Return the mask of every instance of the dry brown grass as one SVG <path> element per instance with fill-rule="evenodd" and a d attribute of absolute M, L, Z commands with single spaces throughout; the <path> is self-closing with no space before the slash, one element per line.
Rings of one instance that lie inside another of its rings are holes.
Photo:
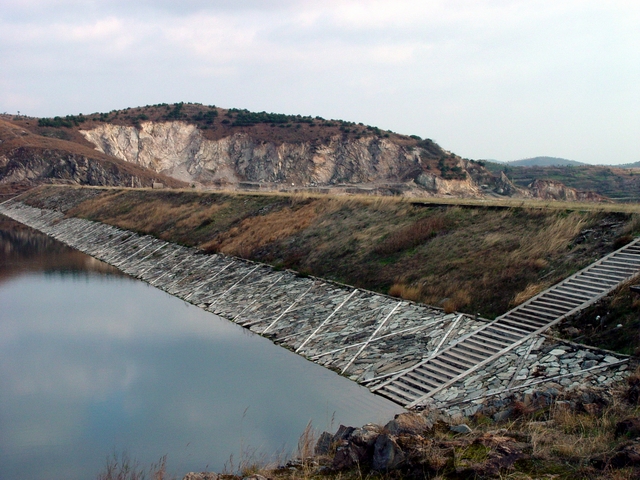
<path fill-rule="evenodd" d="M 274 212 L 244 219 L 240 224 L 219 235 L 214 239 L 200 246 L 206 250 L 219 251 L 231 255 L 250 256 L 253 251 L 264 245 L 292 236 L 308 227 L 319 215 L 327 212 L 328 204 L 317 202 L 308 202 L 300 206 L 286 207 Z"/>
<path fill-rule="evenodd" d="M 566 408 L 553 407 L 550 424 L 546 422 L 534 422 L 529 424 L 528 431 L 531 437 L 534 455 L 539 458 L 548 459 L 556 457 L 567 458 L 587 458 L 613 448 L 614 442 L 614 433 L 615 424 L 619 418 L 619 413 L 610 410 L 605 412 L 599 417 L 583 413 L 573 412 Z"/>
<path fill-rule="evenodd" d="M 435 215 L 417 220 L 416 222 L 393 233 L 381 243 L 374 248 L 374 253 L 381 255 L 390 255 L 406 249 L 412 248 L 425 242 L 447 228 L 447 218 L 443 215 Z"/>
<path fill-rule="evenodd" d="M 161 457 L 159 461 L 145 469 L 141 467 L 138 461 L 132 458 L 125 452 L 121 454 L 115 453 L 107 459 L 104 469 L 96 476 L 97 480 L 170 480 L 166 473 L 167 455 Z M 175 476 L 170 479 L 175 480 Z"/>
<path fill-rule="evenodd" d="M 186 231 L 195 229 L 214 216 L 224 205 L 215 204 L 204 206 L 192 201 L 179 204 L 170 203 L 162 199 L 156 199 L 141 203 L 133 203 L 125 202 L 118 208 L 113 208 L 118 199 L 111 195 L 102 195 L 86 202 L 72 212 L 75 215 L 96 215 L 117 221 L 118 226 L 123 228 L 146 233 L 154 233 L 163 238 L 170 239 L 173 233 L 177 231 Z M 126 192 L 117 192 L 116 197 L 126 195 Z"/>
<path fill-rule="evenodd" d="M 580 212 L 572 212 L 564 216 L 558 215 L 548 216 L 545 220 L 545 225 L 541 229 L 526 236 L 521 239 L 519 248 L 511 253 L 510 258 L 513 262 L 532 261 L 537 261 L 544 258 L 550 254 L 566 248 L 570 242 L 593 218 L 593 214 L 587 215 Z"/>
<path fill-rule="evenodd" d="M 308 463 L 309 459 L 313 457 L 314 453 L 314 449 L 316 442 L 316 436 L 314 430 L 313 430 L 311 421 L 310 421 L 301 435 L 298 441 L 297 452 L 298 459 L 304 464 Z"/>
<path fill-rule="evenodd" d="M 525 289 L 515 295 L 515 296 L 509 305 L 515 306 L 519 305 L 533 297 L 547 288 L 549 285 L 545 283 L 529 283 Z"/>
<path fill-rule="evenodd" d="M 419 301 L 421 298 L 421 289 L 416 286 L 410 286 L 403 284 L 399 283 L 395 283 L 390 287 L 389 291 L 389 295 L 400 298 L 413 301 Z"/>

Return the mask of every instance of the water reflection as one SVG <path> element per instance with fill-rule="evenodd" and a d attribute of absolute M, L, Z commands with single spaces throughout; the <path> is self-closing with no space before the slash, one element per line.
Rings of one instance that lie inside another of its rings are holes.
<path fill-rule="evenodd" d="M 124 276 L 114 276 L 111 268 L 93 263 L 83 256 L 45 238 L 33 238 L 28 230 L 2 232 L 0 307 L 0 478 L 66 479 L 95 477 L 109 452 L 127 450 L 147 465 L 168 453 L 170 470 L 179 475 L 191 470 L 221 470 L 232 453 L 237 460 L 247 448 L 266 452 L 291 451 L 309 419 L 319 428 L 336 428 L 338 423 L 359 424 L 387 419 L 400 409 L 349 381 L 236 326 L 144 284 Z"/>
<path fill-rule="evenodd" d="M 118 276 L 123 275 L 119 270 L 92 257 L 85 255 L 78 251 L 70 248 L 39 232 L 33 230 L 0 214 L 0 283 L 6 281 L 15 276 L 31 271 L 35 272 L 68 273 L 84 276 L 91 272 L 104 273 Z"/>

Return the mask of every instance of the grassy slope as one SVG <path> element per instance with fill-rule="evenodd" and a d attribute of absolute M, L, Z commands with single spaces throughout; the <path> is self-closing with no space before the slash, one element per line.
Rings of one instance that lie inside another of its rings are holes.
<path fill-rule="evenodd" d="M 640 234 L 640 217 L 636 214 L 521 208 L 477 208 L 419 205 L 391 198 L 309 197 L 110 189 L 78 205 L 70 214 L 102 221 L 181 243 L 240 256 L 382 292 L 443 307 L 493 317 L 506 311 L 515 303 L 560 280 L 629 240 L 629 234 Z M 49 187 L 31 195 L 32 201 L 52 195 Z"/>

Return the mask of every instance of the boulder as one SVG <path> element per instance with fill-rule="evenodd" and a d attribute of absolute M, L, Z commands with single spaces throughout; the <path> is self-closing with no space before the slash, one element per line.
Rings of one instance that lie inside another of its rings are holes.
<path fill-rule="evenodd" d="M 368 449 L 372 448 L 376 440 L 380 433 L 376 427 L 367 425 L 353 431 L 349 439 L 349 441 L 358 445 L 364 447 Z"/>
<path fill-rule="evenodd" d="M 372 464 L 372 468 L 377 471 L 387 471 L 395 469 L 403 463 L 405 459 L 405 455 L 393 437 L 387 434 L 380 434 L 376 440 L 374 447 L 373 459 Z"/>
<path fill-rule="evenodd" d="M 315 451 L 315 455 L 327 455 L 331 450 L 333 438 L 333 435 L 328 432 L 323 432 L 316 443 L 314 453 Z"/>
<path fill-rule="evenodd" d="M 395 436 L 403 434 L 409 434 L 413 435 L 418 434 L 424 435 L 429 433 L 433 429 L 434 423 L 421 415 L 413 413 L 404 413 L 398 415 L 392 420 L 385 425 L 384 430 L 388 433 Z"/>
<path fill-rule="evenodd" d="M 636 442 L 631 443 L 620 446 L 608 462 L 608 465 L 613 468 L 623 468 L 640 466 L 640 443 Z"/>
<path fill-rule="evenodd" d="M 340 425 L 335 435 L 333 436 L 332 441 L 334 443 L 339 443 L 349 439 L 351 435 L 356 429 L 353 427 L 348 426 Z"/>
<path fill-rule="evenodd" d="M 332 468 L 335 470 L 339 470 L 348 469 L 363 463 L 368 463 L 372 460 L 367 454 L 367 448 L 345 440 L 336 449 L 332 464 Z"/>

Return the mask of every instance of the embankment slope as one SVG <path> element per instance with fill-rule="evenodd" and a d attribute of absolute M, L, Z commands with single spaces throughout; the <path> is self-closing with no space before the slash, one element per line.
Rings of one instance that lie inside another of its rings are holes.
<path fill-rule="evenodd" d="M 416 204 L 392 198 L 317 197 L 140 190 L 107 190 L 43 187 L 27 195 L 26 201 L 38 206 L 50 207 L 60 201 L 75 205 L 67 214 L 108 223 L 210 251 L 218 251 L 266 263 L 429 304 L 491 318 L 496 316 L 622 245 L 640 232 L 639 214 L 536 208 L 488 208 Z"/>

